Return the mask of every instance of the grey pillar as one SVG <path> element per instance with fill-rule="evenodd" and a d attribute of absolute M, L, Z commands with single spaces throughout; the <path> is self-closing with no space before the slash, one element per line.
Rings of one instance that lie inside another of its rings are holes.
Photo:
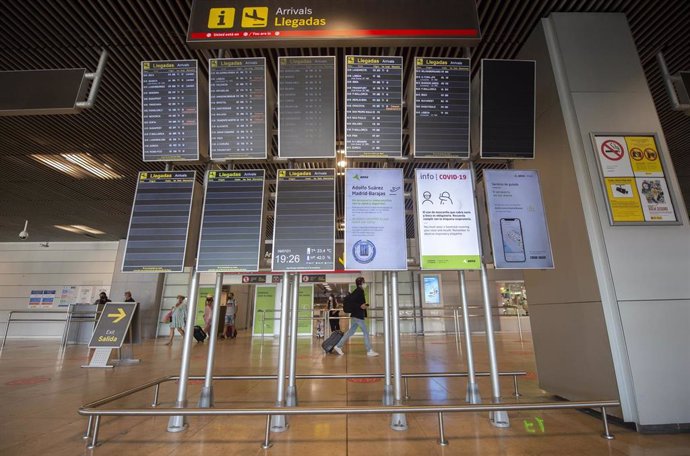
<path fill-rule="evenodd" d="M 209 337 L 209 345 L 205 378 L 204 386 L 202 388 L 198 404 L 199 408 L 206 408 L 213 407 L 214 403 L 213 392 L 213 371 L 215 355 L 215 350 L 218 337 L 219 312 L 223 281 L 223 273 L 216 273 L 216 279 L 214 295 L 214 300 L 212 318 Z"/>
<path fill-rule="evenodd" d="M 279 342 L 279 357 L 278 364 L 277 387 L 276 407 L 285 407 L 285 387 L 286 365 L 288 319 L 289 274 L 284 271 L 282 281 L 281 312 Z M 286 415 L 271 415 L 271 432 L 283 432 L 287 430 L 288 424 Z"/>
<path fill-rule="evenodd" d="M 489 355 L 490 367 L 490 374 L 492 390 L 492 402 L 497 403 L 501 402 L 501 398 L 496 351 L 490 299 L 488 284 L 488 276 L 486 267 L 482 261 L 481 270 L 481 278 L 486 330 L 486 335 Z M 502 428 L 510 426 L 509 418 L 506 411 L 495 411 L 490 413 L 490 420 L 493 426 Z"/>
<path fill-rule="evenodd" d="M 389 276 L 389 272 L 383 272 L 383 296 L 384 318 L 384 342 L 385 374 L 383 400 L 382 399 L 383 405 L 389 406 L 394 404 L 393 387 L 391 379 L 391 336 L 390 307 Z"/>
<path fill-rule="evenodd" d="M 188 300 L 187 319 L 185 327 L 185 331 L 178 387 L 177 399 L 175 405 L 176 408 L 184 408 L 188 405 L 186 396 L 190 362 L 192 341 L 198 291 L 199 283 L 199 275 L 194 266 L 192 269 L 192 276 Z M 170 416 L 167 431 L 170 432 L 181 432 L 187 428 L 186 416 L 182 415 Z"/>
<path fill-rule="evenodd" d="M 475 373 L 473 349 L 471 337 L 471 331 L 469 319 L 468 303 L 466 283 L 465 271 L 459 271 L 460 290 L 462 306 L 464 331 L 465 335 L 467 367 L 468 371 L 468 379 L 466 397 L 466 402 L 477 404 L 481 403 L 481 399 Z"/>
<path fill-rule="evenodd" d="M 397 272 L 391 272 L 392 302 L 392 323 L 393 332 L 392 336 L 393 350 L 393 357 L 394 397 L 394 401 L 395 405 L 402 405 L 402 384 L 401 369 L 400 332 L 399 306 L 398 299 L 398 279 Z M 405 413 L 393 413 L 391 419 L 391 429 L 398 431 L 404 431 L 408 429 Z"/>
<path fill-rule="evenodd" d="M 290 407 L 298 406 L 298 401 L 296 387 L 296 355 L 297 343 L 298 321 L 298 304 L 299 294 L 300 274 L 296 272 L 293 276 L 291 303 L 290 339 L 289 358 L 289 364 L 288 383 L 286 405 Z"/>

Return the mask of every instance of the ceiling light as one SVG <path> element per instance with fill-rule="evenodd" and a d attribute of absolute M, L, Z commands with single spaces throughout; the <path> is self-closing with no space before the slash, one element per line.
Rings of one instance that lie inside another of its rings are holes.
<path fill-rule="evenodd" d="M 54 225 L 54 227 L 55 227 L 62 230 L 78 234 L 80 234 L 83 232 L 82 231 L 78 229 L 71 226 L 61 225 Z"/>
<path fill-rule="evenodd" d="M 77 234 L 92 234 L 96 235 L 101 234 L 105 234 L 105 232 L 101 231 L 85 225 L 55 225 L 53 226 L 59 229 Z"/>
<path fill-rule="evenodd" d="M 67 154 L 54 155 L 32 154 L 31 158 L 59 171 L 76 178 L 80 178 L 97 177 L 103 179 L 115 179 L 123 177 L 115 172 L 108 164 L 102 163 L 93 158 L 90 154 L 84 153 L 65 153 Z"/>
<path fill-rule="evenodd" d="M 347 167 L 347 161 L 345 160 L 341 160 L 337 162 L 337 166 L 343 168 Z"/>

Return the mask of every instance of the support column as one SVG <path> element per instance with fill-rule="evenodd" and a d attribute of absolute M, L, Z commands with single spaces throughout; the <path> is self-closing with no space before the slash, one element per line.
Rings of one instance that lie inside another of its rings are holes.
<path fill-rule="evenodd" d="M 394 404 L 393 387 L 391 380 L 391 323 L 390 319 L 391 315 L 390 308 L 389 276 L 389 272 L 383 271 L 383 297 L 384 319 L 384 344 L 385 374 L 383 400 L 382 398 L 383 405 L 390 406 Z"/>
<path fill-rule="evenodd" d="M 466 397 L 466 402 L 477 404 L 481 403 L 481 398 L 478 385 L 476 381 L 474 362 L 474 358 L 469 317 L 467 292 L 465 271 L 459 271 L 460 292 L 462 304 L 463 322 L 465 336 L 468 379 Z"/>
<path fill-rule="evenodd" d="M 393 350 L 393 357 L 394 397 L 394 405 L 402 405 L 402 389 L 400 339 L 400 323 L 399 314 L 398 291 L 398 279 L 397 272 L 391 272 L 392 300 L 392 323 L 393 332 L 392 336 Z M 404 431 L 408 429 L 405 413 L 393 413 L 391 419 L 391 429 L 398 431 Z"/>
<path fill-rule="evenodd" d="M 278 364 L 277 387 L 276 407 L 285 407 L 285 387 L 286 365 L 288 319 L 289 274 L 284 271 L 282 281 L 281 310 L 279 342 L 279 357 Z M 288 424 L 286 415 L 271 415 L 271 432 L 283 432 L 287 430 Z"/>
<path fill-rule="evenodd" d="M 482 261 L 481 270 L 481 278 L 486 330 L 486 335 L 489 355 L 490 367 L 490 374 L 492 390 L 492 402 L 497 403 L 501 403 L 501 398 L 495 341 L 488 283 L 488 276 L 485 264 Z M 495 427 L 504 428 L 510 426 L 509 418 L 506 411 L 499 410 L 499 411 L 490 412 L 490 422 Z"/>
<path fill-rule="evenodd" d="M 214 403 L 213 390 L 213 371 L 215 356 L 215 350 L 218 337 L 219 312 L 223 281 L 223 273 L 216 273 L 216 278 L 212 316 L 209 338 L 209 345 L 204 386 L 202 388 L 198 404 L 199 408 L 208 408 L 213 407 Z"/>
<path fill-rule="evenodd" d="M 185 327 L 185 331 L 178 387 L 177 399 L 175 405 L 176 408 L 185 408 L 187 405 L 187 388 L 194 325 L 199 284 L 199 274 L 193 266 L 191 283 L 189 293 L 187 313 L 187 319 Z M 185 430 L 187 426 L 186 416 L 182 415 L 170 416 L 167 431 L 170 432 L 180 432 Z"/>
<path fill-rule="evenodd" d="M 298 406 L 298 401 L 296 387 L 296 350 L 297 346 L 299 295 L 300 273 L 293 274 L 291 305 L 290 337 L 289 358 L 289 366 L 288 383 L 286 405 L 290 407 Z"/>

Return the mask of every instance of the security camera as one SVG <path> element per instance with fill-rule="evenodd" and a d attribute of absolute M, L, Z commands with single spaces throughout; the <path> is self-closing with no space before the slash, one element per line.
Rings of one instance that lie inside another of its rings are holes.
<path fill-rule="evenodd" d="M 27 230 L 28 224 L 28 219 L 27 221 L 26 219 L 24 228 L 18 235 L 21 240 L 25 240 L 29 238 L 29 234 Z"/>

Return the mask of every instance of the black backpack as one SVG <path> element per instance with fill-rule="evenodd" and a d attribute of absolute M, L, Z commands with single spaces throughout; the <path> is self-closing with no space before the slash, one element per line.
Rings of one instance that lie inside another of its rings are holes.
<path fill-rule="evenodd" d="M 345 313 L 354 313 L 352 312 L 356 310 L 356 303 L 354 302 L 354 298 L 352 292 L 349 292 L 343 299 L 343 309 Z"/>

